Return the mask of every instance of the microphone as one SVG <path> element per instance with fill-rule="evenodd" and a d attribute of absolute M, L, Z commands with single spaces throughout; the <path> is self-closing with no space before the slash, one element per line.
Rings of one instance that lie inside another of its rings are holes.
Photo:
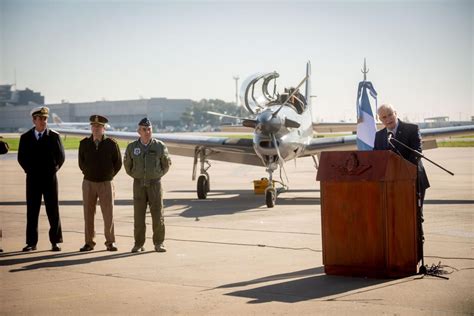
<path fill-rule="evenodd" d="M 394 135 L 393 132 L 388 132 L 387 137 L 388 135 L 387 139 L 388 137 L 388 141 L 391 145 L 391 139 L 392 139 Z"/>
<path fill-rule="evenodd" d="M 387 133 L 387 141 L 390 147 L 394 149 L 397 153 L 399 153 L 397 149 L 392 142 L 392 138 L 394 138 L 394 136 L 393 131 L 392 133 L 391 131 Z"/>

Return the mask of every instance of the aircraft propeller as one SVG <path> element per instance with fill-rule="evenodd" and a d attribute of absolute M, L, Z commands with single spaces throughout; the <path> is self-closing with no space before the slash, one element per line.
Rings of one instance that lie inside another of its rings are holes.
<path fill-rule="evenodd" d="M 272 133 L 271 135 L 273 143 L 278 155 L 279 161 L 278 160 L 281 169 L 282 169 L 285 176 L 287 182 L 289 182 L 288 176 L 287 175 L 286 170 L 284 166 L 284 161 L 281 155 L 279 148 L 278 143 L 274 134 Z"/>
<path fill-rule="evenodd" d="M 279 120 L 274 120 L 276 117 L 273 112 L 265 111 L 259 114 L 256 119 L 245 118 L 224 114 L 219 113 L 211 111 L 207 111 L 208 114 L 214 115 L 222 117 L 227 117 L 241 120 L 243 126 L 251 128 L 256 128 L 258 124 L 261 124 L 263 131 L 267 131 L 274 130 L 278 125 L 278 128 L 274 131 L 278 131 L 281 126 L 281 118 L 278 117 Z M 285 118 L 283 124 L 286 128 L 299 128 L 301 124 L 297 122 L 288 118 Z"/>

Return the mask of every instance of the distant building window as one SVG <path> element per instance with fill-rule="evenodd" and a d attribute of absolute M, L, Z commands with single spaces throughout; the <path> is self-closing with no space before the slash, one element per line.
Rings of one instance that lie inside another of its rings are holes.
<path fill-rule="evenodd" d="M 429 122 L 445 122 L 449 121 L 449 117 L 447 116 L 438 116 L 440 117 L 435 117 L 425 118 L 424 121 L 428 123 Z"/>

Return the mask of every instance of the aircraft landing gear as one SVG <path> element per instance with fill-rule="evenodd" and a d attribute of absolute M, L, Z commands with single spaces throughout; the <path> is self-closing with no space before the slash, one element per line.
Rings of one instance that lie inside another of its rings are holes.
<path fill-rule="evenodd" d="M 265 191 L 265 196 L 266 204 L 268 208 L 272 208 L 275 206 L 276 200 L 276 196 L 277 196 L 275 188 L 273 186 L 269 186 Z"/>
<path fill-rule="evenodd" d="M 198 160 L 199 158 L 200 166 L 200 175 L 197 182 L 197 193 L 198 199 L 206 199 L 207 195 L 210 190 L 210 177 L 207 171 L 211 166 L 211 165 L 207 159 L 206 154 L 206 148 L 200 147 L 196 147 L 194 157 L 193 173 L 192 178 L 194 181 L 196 177 L 196 172 Z"/>
<path fill-rule="evenodd" d="M 288 190 L 288 186 L 284 183 L 279 181 L 274 181 L 273 178 L 273 172 L 277 169 L 277 165 L 273 163 L 274 161 L 275 160 L 271 160 L 267 167 L 266 171 L 268 172 L 269 176 L 269 180 L 267 188 L 265 190 L 265 201 L 268 208 L 273 208 L 276 204 L 277 195 Z M 279 183 L 283 186 L 277 189 L 275 186 L 275 183 Z"/>
<path fill-rule="evenodd" d="M 206 199 L 207 195 L 208 192 L 210 191 L 210 187 L 209 183 L 208 178 L 206 175 L 202 174 L 198 177 L 197 186 L 197 193 L 198 199 Z"/>

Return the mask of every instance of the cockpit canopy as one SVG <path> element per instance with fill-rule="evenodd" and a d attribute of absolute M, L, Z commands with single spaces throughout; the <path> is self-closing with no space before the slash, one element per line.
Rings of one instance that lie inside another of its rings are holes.
<path fill-rule="evenodd" d="M 272 72 L 270 73 L 257 73 L 250 76 L 243 82 L 240 94 L 241 102 L 250 113 L 257 114 L 264 110 L 266 107 L 277 104 L 284 104 L 294 108 L 300 115 L 306 107 L 307 103 L 303 95 L 293 88 L 286 89 L 282 94 L 277 93 L 276 88 L 276 80 L 280 75 L 276 72 Z M 273 80 L 273 86 L 269 85 Z"/>

